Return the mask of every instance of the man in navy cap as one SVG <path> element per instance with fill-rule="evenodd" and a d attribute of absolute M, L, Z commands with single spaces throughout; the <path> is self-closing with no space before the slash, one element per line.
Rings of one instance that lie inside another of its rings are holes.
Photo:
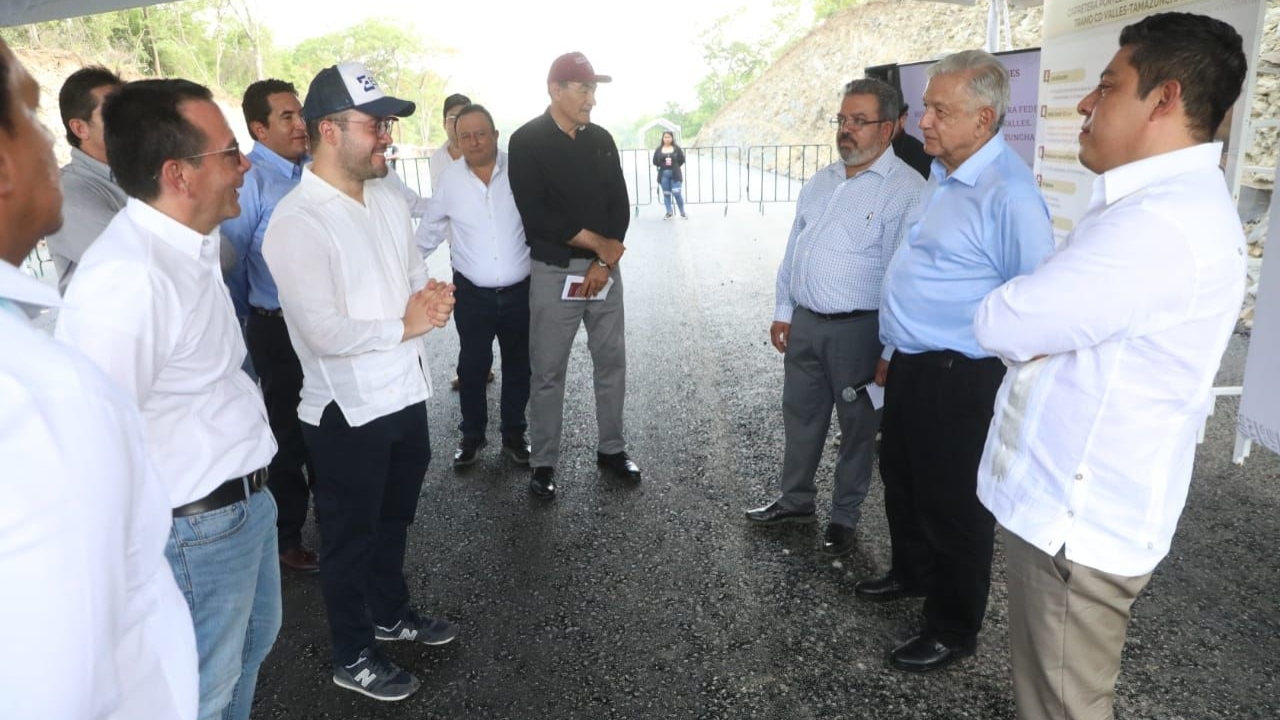
<path fill-rule="evenodd" d="M 278 202 L 261 250 L 276 284 L 283 315 L 304 376 L 298 413 L 316 476 L 312 485 L 321 537 L 321 587 L 327 610 L 335 667 L 333 681 L 340 686 L 385 701 L 403 700 L 419 688 L 419 681 L 376 650 L 375 640 L 443 644 L 453 640 L 457 629 L 446 620 L 420 616 L 412 606 L 402 570 L 408 526 L 413 521 L 430 451 L 425 400 L 432 394 L 422 335 L 447 323 L 453 307 L 453 285 L 430 280 L 414 241 L 409 209 L 396 186 L 389 182 L 385 153 L 395 121 L 414 113 L 415 103 L 384 95 L 362 63 L 346 62 L 322 70 L 312 82 L 302 110 L 314 160 L 293 190 Z"/>
<path fill-rule="evenodd" d="M 598 83 L 611 82 L 611 77 L 597 74 L 584 55 L 574 52 L 559 56 L 552 65 L 546 82 L 551 102 L 546 112 L 513 132 L 509 146 L 511 188 L 524 225 L 532 261 L 530 293 L 530 359 L 532 372 L 530 401 L 531 493 L 547 499 L 555 495 L 554 468 L 559 458 L 566 374 L 570 352 L 579 327 L 585 323 L 592 360 L 598 430 L 597 465 L 626 480 L 640 481 L 640 468 L 627 456 L 623 428 L 626 364 L 622 278 L 619 267 L 630 207 L 616 144 L 607 131 L 589 121 Z"/>

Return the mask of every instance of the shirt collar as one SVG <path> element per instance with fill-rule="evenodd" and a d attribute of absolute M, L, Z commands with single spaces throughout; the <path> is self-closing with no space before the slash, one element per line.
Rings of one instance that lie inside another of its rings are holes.
<path fill-rule="evenodd" d="M 1149 157 L 1123 165 L 1106 172 L 1095 179 L 1095 197 L 1102 197 L 1108 206 L 1159 181 L 1195 170 L 1218 167 L 1222 151 L 1222 142 L 1209 142 Z"/>
<path fill-rule="evenodd" d="M 29 276 L 20 269 L 4 261 L 0 261 L 0 301 L 7 301 L 13 303 L 30 319 L 35 318 L 42 307 L 62 307 L 62 302 L 55 288 L 33 277 Z M 5 304 L 0 302 L 0 308 L 4 308 Z"/>
<path fill-rule="evenodd" d="M 494 170 L 492 174 L 491 179 L 506 171 L 507 161 L 506 153 L 499 150 L 495 162 Z M 468 163 L 466 166 L 468 172 L 475 176 L 474 170 Z M 461 158 L 465 161 L 465 158 Z"/>
<path fill-rule="evenodd" d="M 932 164 L 932 175 L 939 177 L 943 181 L 955 180 L 971 187 L 975 186 L 983 171 L 1000 156 L 1008 146 L 1001 134 L 997 133 L 963 163 L 951 174 L 947 176 L 945 167 L 936 157 Z"/>
<path fill-rule="evenodd" d="M 199 259 L 204 241 L 219 232 L 216 228 L 209 236 L 202 235 L 137 198 L 129 197 L 124 211 L 133 222 L 152 233 L 166 243 L 193 259 Z"/>
<path fill-rule="evenodd" d="M 90 156 L 78 148 L 72 148 L 70 153 L 71 157 L 71 164 L 82 168 L 104 181 L 110 183 L 114 184 L 114 179 L 108 165 Z"/>
<path fill-rule="evenodd" d="M 261 142 L 255 142 L 254 147 L 249 154 L 252 165 L 269 169 L 286 178 L 293 179 L 296 171 L 300 175 L 301 166 L 310 160 L 305 155 L 300 163 L 295 163 L 277 154 Z"/>

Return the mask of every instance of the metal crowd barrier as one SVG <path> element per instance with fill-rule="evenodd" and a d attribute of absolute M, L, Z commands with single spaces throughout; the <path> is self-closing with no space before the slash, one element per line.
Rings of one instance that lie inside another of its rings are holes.
<path fill-rule="evenodd" d="M 686 204 L 725 204 L 741 202 L 744 177 L 741 148 L 734 146 L 697 146 L 685 148 L 686 164 L 683 170 L 683 196 Z"/>
<path fill-rule="evenodd" d="M 747 177 L 747 197 L 749 202 L 763 203 L 772 202 L 794 202 L 803 184 L 819 170 L 834 161 L 834 148 L 830 145 L 758 145 L 748 147 L 744 169 Z"/>

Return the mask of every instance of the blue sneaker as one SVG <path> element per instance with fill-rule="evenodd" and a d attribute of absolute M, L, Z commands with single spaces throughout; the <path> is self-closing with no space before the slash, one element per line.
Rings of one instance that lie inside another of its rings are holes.
<path fill-rule="evenodd" d="M 409 617 L 401 620 L 389 628 L 375 624 L 375 639 L 383 641 L 414 641 L 433 646 L 443 645 L 452 641 L 457 636 L 457 626 L 446 620 L 419 616 L 416 612 L 410 611 Z"/>
<path fill-rule="evenodd" d="M 365 649 L 360 654 L 356 662 L 348 666 L 335 665 L 333 682 L 340 687 L 351 690 L 381 701 L 399 701 L 405 699 L 418 690 L 420 683 L 418 679 L 373 649 Z"/>

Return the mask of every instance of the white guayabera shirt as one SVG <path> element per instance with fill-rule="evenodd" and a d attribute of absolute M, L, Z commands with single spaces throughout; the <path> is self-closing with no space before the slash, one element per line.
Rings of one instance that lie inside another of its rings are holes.
<path fill-rule="evenodd" d="M 22 310 L 61 305 L 56 291 L 0 260 L 0 400 L 0 595 L 0 713 L 6 717 L 57 720 L 163 718 L 194 719 L 198 701 L 197 655 L 191 615 L 163 553 L 171 522 L 168 492 L 148 459 L 140 417 L 129 401 L 87 358 L 31 327 Z"/>
<path fill-rule="evenodd" d="M 1219 166 L 1221 144 L 1211 143 L 1167 153 L 1118 167 L 1096 178 L 1089 208 L 1060 250 L 1029 275 L 1015 279 L 988 295 L 975 315 L 974 330 L 981 347 L 1013 364 L 1000 389 L 979 472 L 978 495 L 1002 526 L 1050 555 L 1065 546 L 1067 559 L 1112 574 L 1135 577 L 1150 572 L 1167 553 L 1188 492 L 1198 431 L 1210 407 L 1212 382 L 1235 324 L 1245 289 L 1245 238 Z"/>
<path fill-rule="evenodd" d="M 427 285 L 427 270 L 414 244 L 409 208 L 395 183 L 384 179 L 365 181 L 363 205 L 314 174 L 308 166 L 298 186 L 279 202 L 267 229 L 262 252 L 276 283 L 290 338 L 305 373 L 298 416 L 303 422 L 318 426 L 325 407 L 335 401 L 350 426 L 357 427 L 426 399 L 432 394 L 423 336 L 402 342 L 405 327 L 402 319 L 410 295 Z"/>

